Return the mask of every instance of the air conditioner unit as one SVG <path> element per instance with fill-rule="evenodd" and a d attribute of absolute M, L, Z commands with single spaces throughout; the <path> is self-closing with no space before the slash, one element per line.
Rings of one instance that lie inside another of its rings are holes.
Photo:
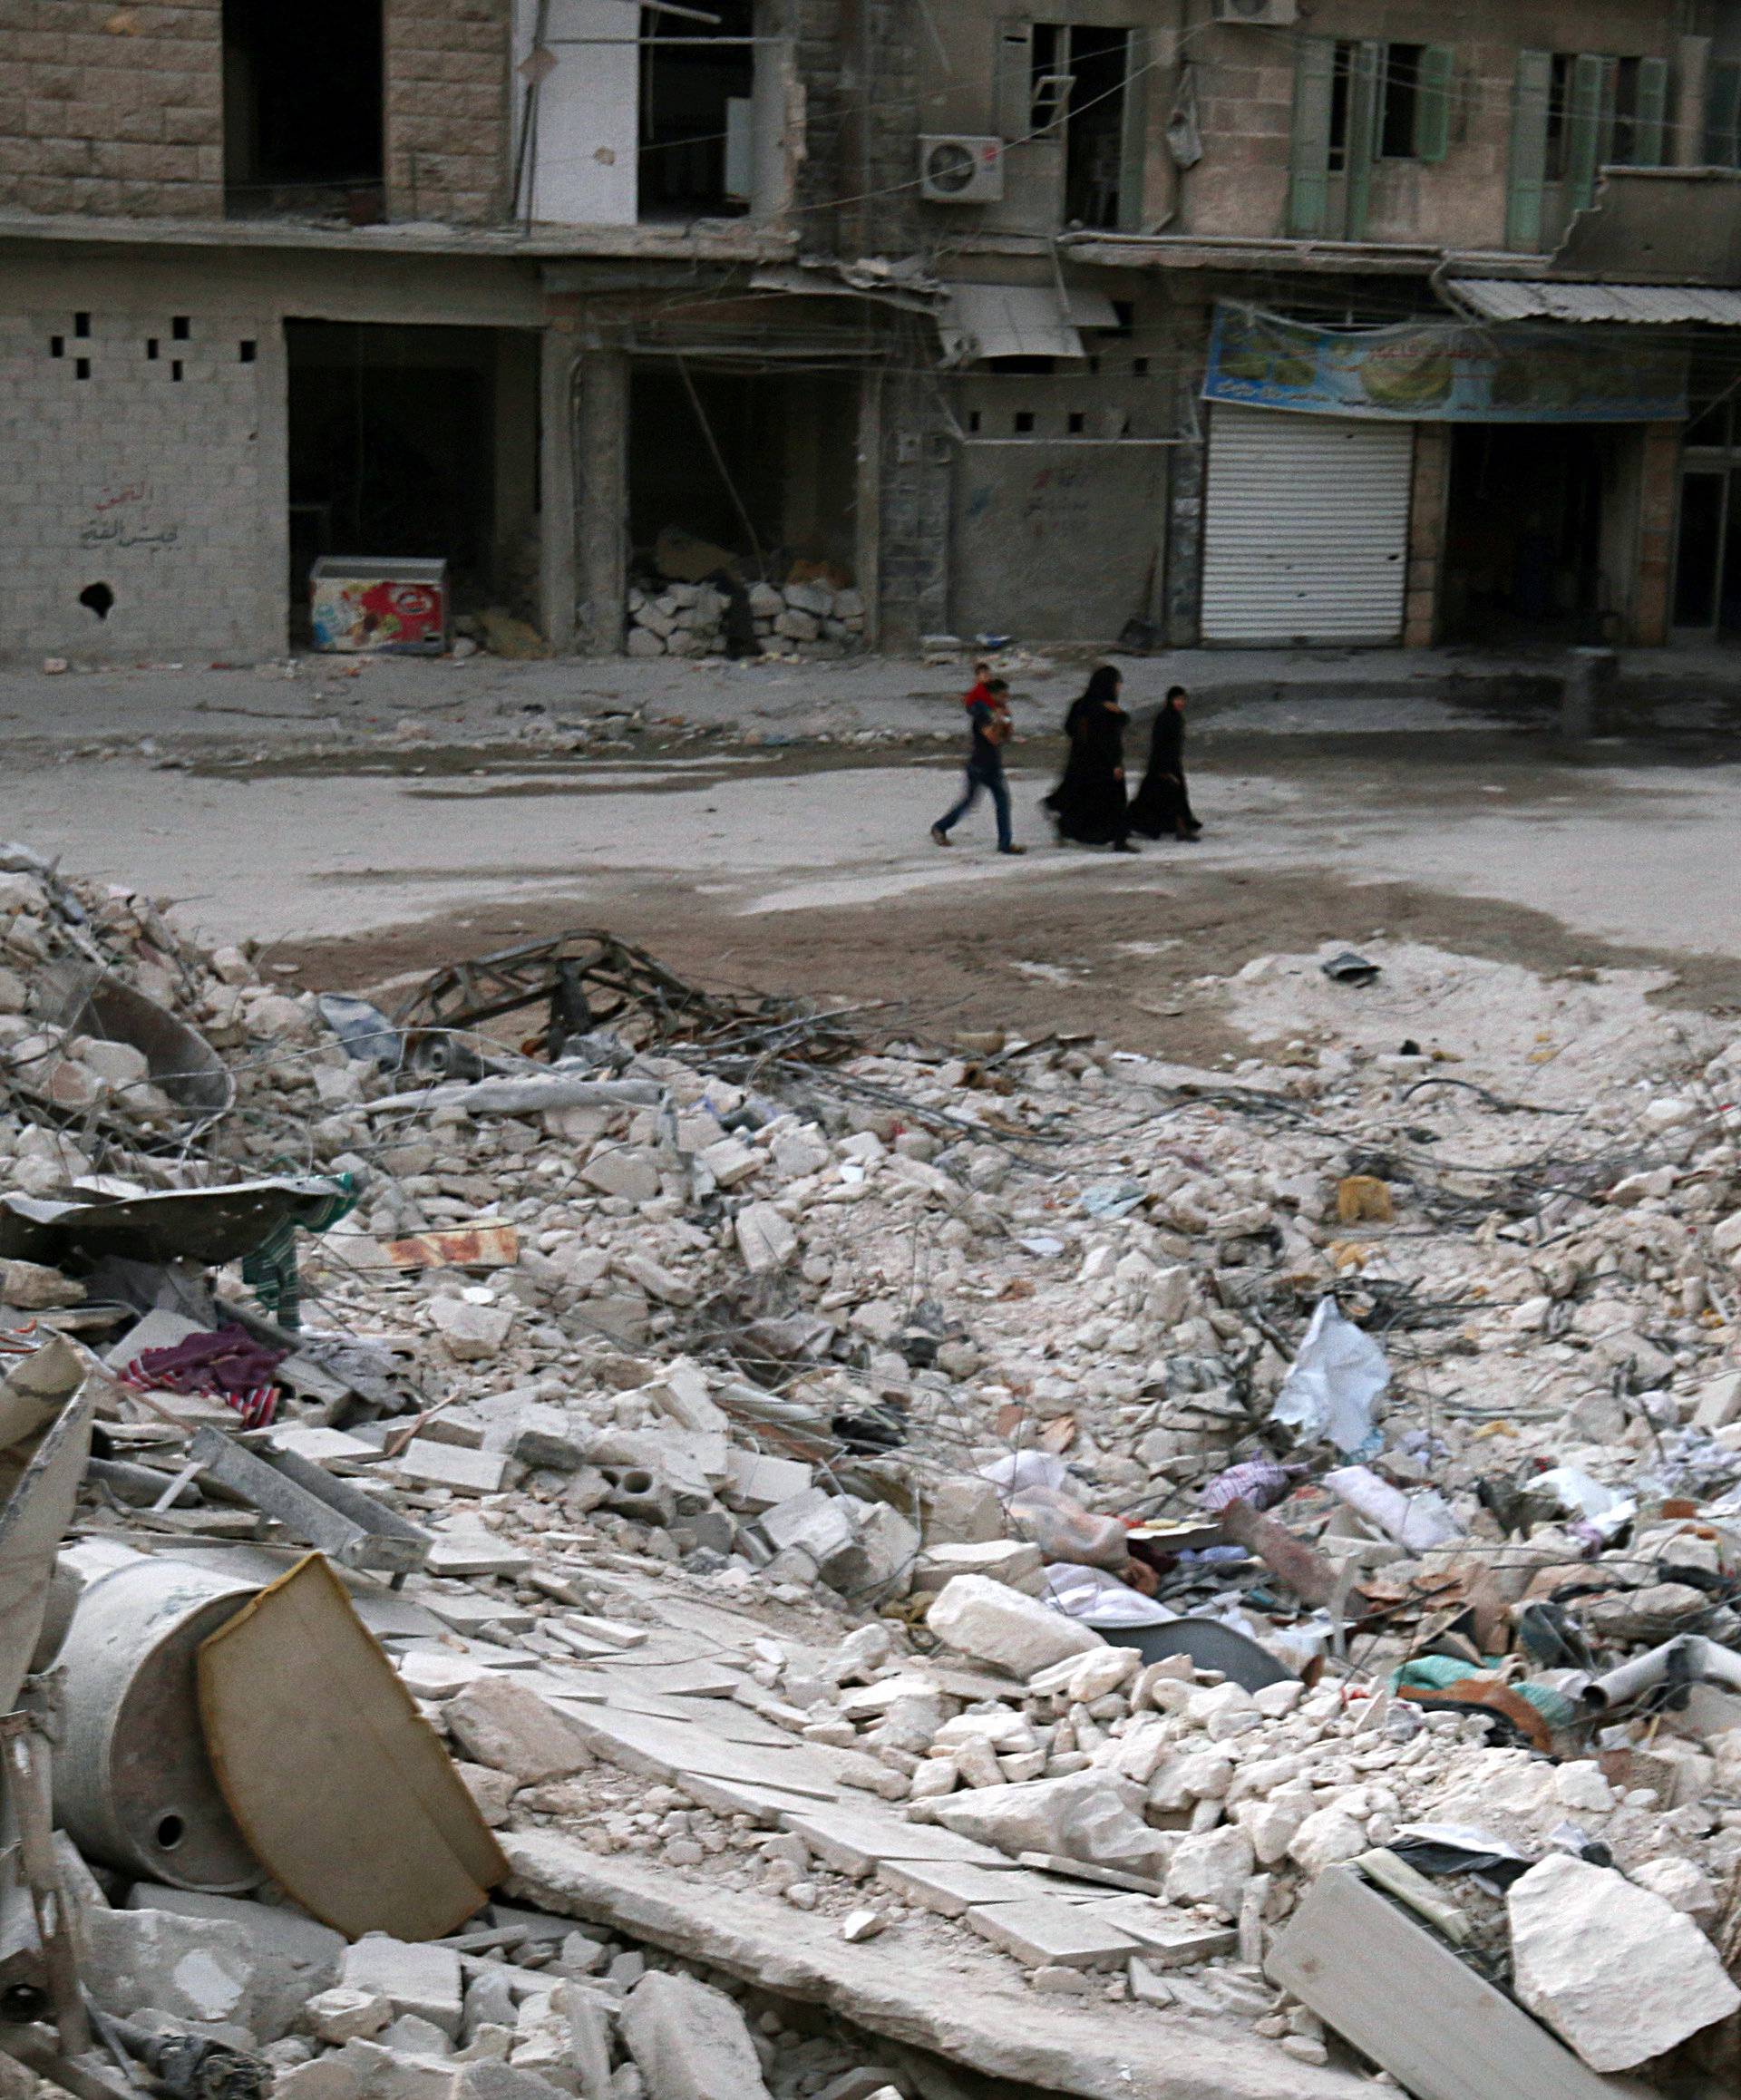
<path fill-rule="evenodd" d="M 926 200 L 941 203 L 977 204 L 1002 199 L 1004 193 L 1004 142 L 1000 137 L 958 136 L 929 136 L 920 138 L 920 193 Z"/>
<path fill-rule="evenodd" d="M 1275 26 L 1285 26 L 1298 23 L 1299 12 L 1298 0 L 1213 0 L 1213 16 L 1219 22 Z"/>

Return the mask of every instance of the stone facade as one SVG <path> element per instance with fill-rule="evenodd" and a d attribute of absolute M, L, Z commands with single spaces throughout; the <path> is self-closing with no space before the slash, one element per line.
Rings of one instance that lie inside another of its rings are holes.
<path fill-rule="evenodd" d="M 465 226 L 499 223 L 511 210 L 510 9 L 500 0 L 387 0 L 384 7 L 386 167 L 389 217 Z"/>
<path fill-rule="evenodd" d="M 0 209 L 111 217 L 214 218 L 223 210 L 221 0 L 0 0 Z"/>

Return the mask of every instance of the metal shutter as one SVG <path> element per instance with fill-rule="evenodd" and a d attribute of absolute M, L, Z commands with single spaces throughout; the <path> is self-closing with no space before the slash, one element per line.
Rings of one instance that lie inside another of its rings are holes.
<path fill-rule="evenodd" d="M 1211 419 L 1202 588 L 1202 637 L 1209 643 L 1396 642 L 1403 628 L 1414 425 L 1214 404 Z"/>

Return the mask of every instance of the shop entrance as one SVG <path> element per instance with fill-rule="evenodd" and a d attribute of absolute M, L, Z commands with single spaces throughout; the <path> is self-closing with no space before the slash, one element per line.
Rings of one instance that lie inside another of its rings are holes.
<path fill-rule="evenodd" d="M 1627 505 L 1617 500 L 1629 472 L 1637 472 L 1632 432 L 1622 426 L 1456 424 L 1453 435 L 1440 627 L 1444 640 L 1495 645 L 1602 645 L 1622 638 L 1633 549 Z"/>
<path fill-rule="evenodd" d="M 307 640 L 307 576 L 313 561 L 323 553 L 375 558 L 431 557 L 447 560 L 452 607 L 461 614 L 499 607 L 523 619 L 535 617 L 538 572 L 538 339 L 528 330 L 287 321 L 292 637 Z"/>

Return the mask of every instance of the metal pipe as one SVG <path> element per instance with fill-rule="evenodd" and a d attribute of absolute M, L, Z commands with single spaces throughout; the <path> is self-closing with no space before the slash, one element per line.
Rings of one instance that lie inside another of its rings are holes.
<path fill-rule="evenodd" d="M 1684 1662 L 1688 1677 L 1711 1680 L 1732 1689 L 1741 1690 L 1741 1655 L 1701 1635 L 1679 1636 L 1590 1681 L 1581 1694 L 1584 1705 L 1599 1712 L 1632 1701 L 1669 1677 L 1678 1661 Z"/>

